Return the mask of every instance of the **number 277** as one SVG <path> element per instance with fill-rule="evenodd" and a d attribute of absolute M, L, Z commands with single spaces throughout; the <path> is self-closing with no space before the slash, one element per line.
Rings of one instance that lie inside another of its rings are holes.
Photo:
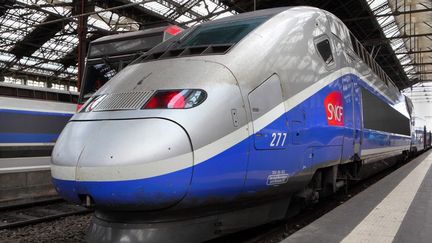
<path fill-rule="evenodd" d="M 286 140 L 287 134 L 288 133 L 272 133 L 272 140 L 270 144 L 270 147 L 280 146 L 284 146 Z"/>

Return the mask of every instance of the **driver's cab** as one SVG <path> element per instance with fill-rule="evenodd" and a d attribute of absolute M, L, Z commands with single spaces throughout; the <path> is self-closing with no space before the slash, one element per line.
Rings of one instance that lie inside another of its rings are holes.
<path fill-rule="evenodd" d="M 90 43 L 88 51 L 82 85 L 80 90 L 80 94 L 78 102 L 77 110 L 100 88 L 121 70 L 137 58 L 162 42 L 180 33 L 183 29 L 177 26 L 164 26 L 150 29 L 102 37 Z"/>

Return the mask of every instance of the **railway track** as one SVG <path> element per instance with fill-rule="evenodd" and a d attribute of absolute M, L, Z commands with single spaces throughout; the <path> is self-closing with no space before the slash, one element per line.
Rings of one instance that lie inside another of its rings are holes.
<path fill-rule="evenodd" d="M 7 229 L 35 224 L 52 220 L 59 218 L 73 215 L 90 213 L 91 210 L 80 206 L 69 203 L 60 198 L 52 198 L 48 199 L 24 203 L 5 206 L 0 208 L 0 230 Z"/>

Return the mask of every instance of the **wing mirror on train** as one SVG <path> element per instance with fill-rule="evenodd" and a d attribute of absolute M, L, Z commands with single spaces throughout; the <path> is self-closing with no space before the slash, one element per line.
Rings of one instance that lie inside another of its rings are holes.
<path fill-rule="evenodd" d="M 185 89 L 183 90 L 164 90 L 156 91 L 143 107 L 142 109 L 186 109 L 195 107 L 201 104 L 207 97 L 207 93 L 202 90 Z"/>

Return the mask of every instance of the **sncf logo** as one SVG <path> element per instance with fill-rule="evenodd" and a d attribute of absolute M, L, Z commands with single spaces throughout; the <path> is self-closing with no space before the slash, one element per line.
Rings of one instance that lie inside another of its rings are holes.
<path fill-rule="evenodd" d="M 334 91 L 327 95 L 327 96 L 324 101 L 324 106 L 325 106 L 328 125 L 333 126 L 343 126 L 344 124 L 343 103 L 343 98 L 341 93 L 337 91 Z"/>

